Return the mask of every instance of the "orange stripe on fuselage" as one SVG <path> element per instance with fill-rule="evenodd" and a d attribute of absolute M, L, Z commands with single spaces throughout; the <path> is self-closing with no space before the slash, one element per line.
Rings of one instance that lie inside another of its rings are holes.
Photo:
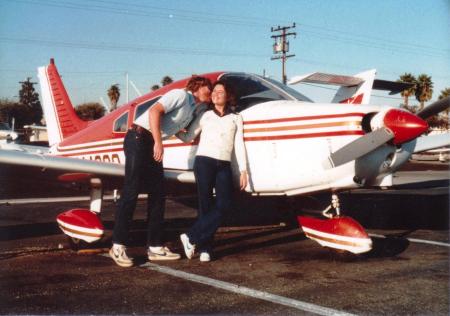
<path fill-rule="evenodd" d="M 343 136 L 362 135 L 365 133 L 361 131 L 337 131 L 336 132 L 332 132 L 310 133 L 301 134 L 285 135 L 265 136 L 245 137 L 244 136 L 244 141 L 253 141 L 274 140 L 298 139 L 305 138 L 311 138 L 326 137 Z"/>
<path fill-rule="evenodd" d="M 361 122 L 359 121 L 351 121 L 349 122 L 336 122 L 326 123 L 310 124 L 300 125 L 288 126 L 274 127 L 252 128 L 248 129 L 244 129 L 244 133 L 259 132 L 280 131 L 299 130 L 303 129 L 320 128 L 326 127 L 347 126 L 361 126 Z"/>
<path fill-rule="evenodd" d="M 290 122 L 294 121 L 315 120 L 322 119 L 337 118 L 350 117 L 357 116 L 362 117 L 366 114 L 364 113 L 346 113 L 342 114 L 332 114 L 328 115 L 312 116 L 295 117 L 289 118 L 282 118 L 272 119 L 260 120 L 244 121 L 244 125 L 256 124 L 271 123 Z"/>

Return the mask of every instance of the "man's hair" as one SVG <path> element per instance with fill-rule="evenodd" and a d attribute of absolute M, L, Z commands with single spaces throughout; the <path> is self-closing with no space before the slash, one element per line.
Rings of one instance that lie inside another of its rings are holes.
<path fill-rule="evenodd" d="M 186 90 L 191 92 L 195 92 L 199 89 L 204 86 L 207 86 L 211 91 L 212 89 L 212 84 L 210 80 L 210 79 L 204 77 L 193 75 L 189 80 L 187 84 L 186 85 Z"/>

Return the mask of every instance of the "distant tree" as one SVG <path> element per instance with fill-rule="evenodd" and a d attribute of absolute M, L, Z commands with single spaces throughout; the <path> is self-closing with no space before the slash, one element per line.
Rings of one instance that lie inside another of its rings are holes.
<path fill-rule="evenodd" d="M 410 73 L 404 73 L 404 74 L 400 76 L 399 80 L 396 81 L 401 82 L 412 83 L 416 84 L 412 87 L 401 92 L 401 96 L 404 98 L 403 105 L 405 108 L 409 108 L 409 97 L 415 94 L 415 92 L 417 81 L 415 77 Z"/>
<path fill-rule="evenodd" d="M 440 100 L 446 97 L 450 96 L 450 88 L 446 88 L 443 90 L 441 90 L 441 92 L 438 98 Z"/>
<path fill-rule="evenodd" d="M 173 79 L 169 76 L 164 76 L 161 81 L 162 86 L 165 86 L 172 83 L 173 81 Z"/>
<path fill-rule="evenodd" d="M 424 107 L 424 103 L 432 98 L 433 90 L 433 83 L 430 76 L 429 76 L 425 74 L 422 74 L 418 76 L 417 80 L 417 84 L 415 94 L 416 98 L 420 103 L 420 109 L 421 111 Z"/>
<path fill-rule="evenodd" d="M 449 128 L 448 116 L 440 115 L 435 115 L 426 119 L 427 122 L 430 127 L 430 128 L 447 129 Z"/>
<path fill-rule="evenodd" d="M 83 120 L 87 121 L 91 120 L 95 120 L 104 116 L 105 114 L 105 109 L 100 103 L 92 102 L 91 103 L 87 103 L 81 104 L 75 107 L 75 110 L 78 116 Z"/>
<path fill-rule="evenodd" d="M 449 129 L 450 122 L 449 121 L 450 117 L 449 116 L 450 109 L 448 109 L 441 113 L 442 121 L 443 119 L 443 124 L 442 124 L 444 128 Z M 441 90 L 441 92 L 438 98 L 440 100 L 450 96 L 450 88 L 446 88 L 443 90 Z"/>
<path fill-rule="evenodd" d="M 153 85 L 151 88 L 151 91 L 154 91 L 160 89 L 160 86 L 156 84 L 157 85 Z"/>
<path fill-rule="evenodd" d="M 24 126 L 32 123 L 32 119 L 34 115 L 33 111 L 27 106 L 23 104 L 6 99 L 0 99 L 0 121 L 8 123 L 12 128 L 12 123 L 14 118 L 14 125 L 15 129 L 20 128 Z"/>
<path fill-rule="evenodd" d="M 39 99 L 39 94 L 35 91 L 34 84 L 37 84 L 31 81 L 30 76 L 24 81 L 20 82 L 21 84 L 21 88 L 19 92 L 19 103 L 29 107 L 30 111 L 30 122 L 24 123 L 27 124 L 33 123 L 36 124 L 40 124 L 41 120 L 42 120 L 43 114 L 42 108 Z"/>
<path fill-rule="evenodd" d="M 117 104 L 120 97 L 120 90 L 117 83 L 116 85 L 112 85 L 107 92 L 107 94 L 110 100 L 110 112 L 114 111 L 117 107 Z"/>

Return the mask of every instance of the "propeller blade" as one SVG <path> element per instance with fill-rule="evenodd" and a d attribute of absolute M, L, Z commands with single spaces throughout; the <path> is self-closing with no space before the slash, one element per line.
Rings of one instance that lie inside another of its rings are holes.
<path fill-rule="evenodd" d="M 334 168 L 356 159 L 374 150 L 380 146 L 393 139 L 395 135 L 387 128 L 380 128 L 353 141 L 339 149 L 335 152 L 330 155 L 322 164 L 325 169 L 329 169 Z"/>
<path fill-rule="evenodd" d="M 447 109 L 450 107 L 450 96 L 447 97 L 437 101 L 426 107 L 416 114 L 418 116 L 423 119 L 426 119 Z"/>

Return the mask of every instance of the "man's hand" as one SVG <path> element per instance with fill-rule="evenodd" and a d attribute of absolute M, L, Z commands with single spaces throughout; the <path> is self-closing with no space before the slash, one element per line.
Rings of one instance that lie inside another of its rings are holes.
<path fill-rule="evenodd" d="M 161 119 L 165 112 L 163 107 L 161 103 L 157 103 L 151 107 L 149 113 L 150 117 L 149 117 L 151 133 L 154 140 L 153 156 L 155 161 L 162 162 L 164 149 L 163 148 L 161 136 Z"/>
<path fill-rule="evenodd" d="M 248 178 L 247 173 L 246 171 L 242 171 L 240 174 L 240 191 L 245 190 L 246 187 L 248 183 Z"/>
<path fill-rule="evenodd" d="M 154 152 L 153 156 L 156 162 L 162 162 L 163 158 L 164 150 L 162 143 L 157 143 L 155 142 L 153 150 Z"/>

